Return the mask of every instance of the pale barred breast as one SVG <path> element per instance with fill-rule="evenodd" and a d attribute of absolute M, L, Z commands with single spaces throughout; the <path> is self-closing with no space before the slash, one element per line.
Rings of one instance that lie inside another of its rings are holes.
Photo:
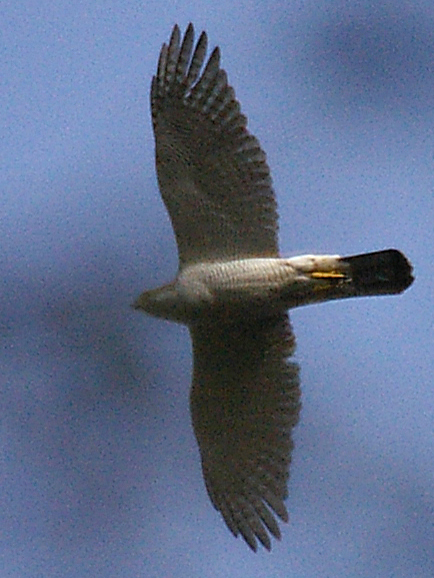
<path fill-rule="evenodd" d="M 182 283 L 198 283 L 203 284 L 213 293 L 221 293 L 230 292 L 250 294 L 267 293 L 278 289 L 297 279 L 297 274 L 289 259 L 275 258 L 254 258 L 222 262 L 208 263 L 200 263 L 183 268 L 178 277 Z"/>

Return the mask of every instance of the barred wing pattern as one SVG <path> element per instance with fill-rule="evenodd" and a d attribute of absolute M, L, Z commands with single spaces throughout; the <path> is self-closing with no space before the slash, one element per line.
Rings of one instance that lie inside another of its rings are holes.
<path fill-rule="evenodd" d="M 247 118 L 242 114 L 233 89 L 228 85 L 225 71 L 220 68 L 220 53 L 218 47 L 214 49 L 202 73 L 207 47 L 207 35 L 202 33 L 194 50 L 194 30 L 190 23 L 181 44 L 179 27 L 175 25 L 168 45 L 163 45 L 160 55 L 157 75 L 153 77 L 151 91 L 151 106 L 156 143 L 156 164 L 160 190 L 171 219 L 177 242 L 181 267 L 190 263 L 247 257 L 278 256 L 276 204 L 266 157 L 256 138 L 247 131 Z"/>
<path fill-rule="evenodd" d="M 200 449 L 204 478 L 209 495 L 216 509 L 220 511 L 227 525 L 235 536 L 241 534 L 251 548 L 256 551 L 258 539 L 267 549 L 271 548 L 269 533 L 280 539 L 280 531 L 272 510 L 283 522 L 289 519 L 283 500 L 287 497 L 287 481 L 292 447 L 291 432 L 298 420 L 300 408 L 300 396 L 298 366 L 286 359 L 293 353 L 295 342 L 287 314 L 282 314 L 272 318 L 247 320 L 235 323 L 223 322 L 220 317 L 193 324 L 190 328 L 193 343 L 194 367 L 191 406 L 193 425 Z"/>
<path fill-rule="evenodd" d="M 179 266 L 178 276 L 169 284 L 143 292 L 133 306 L 155 316 L 183 323 L 189 327 L 193 344 L 194 367 L 190 401 L 193 425 L 200 451 L 204 478 L 211 501 L 235 536 L 241 535 L 255 552 L 259 542 L 270 550 L 272 536 L 280 538 L 278 520 L 288 521 L 285 504 L 292 448 L 292 430 L 298 420 L 300 409 L 298 366 L 290 360 L 296 346 L 285 308 L 320 301 L 355 296 L 400 293 L 412 283 L 412 267 L 404 255 L 394 249 L 344 258 L 333 255 L 305 255 L 282 261 L 260 257 L 278 257 L 276 204 L 266 157 L 257 140 L 247 129 L 247 121 L 220 65 L 220 49 L 214 49 L 205 65 L 208 36 L 203 32 L 194 46 L 194 29 L 190 23 L 182 40 L 178 26 L 174 26 L 169 43 L 162 46 L 157 72 L 151 85 L 151 106 L 156 145 L 156 166 L 161 193 L 172 222 L 178 246 Z M 284 268 L 280 281 L 269 283 Z"/>

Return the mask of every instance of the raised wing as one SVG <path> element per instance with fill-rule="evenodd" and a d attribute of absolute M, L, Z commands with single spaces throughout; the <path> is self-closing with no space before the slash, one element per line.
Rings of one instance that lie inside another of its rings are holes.
<path fill-rule="evenodd" d="M 272 510 L 286 523 L 288 516 L 284 503 L 287 493 L 287 481 L 292 447 L 291 432 L 298 420 L 300 405 L 298 366 L 286 359 L 293 353 L 295 342 L 286 313 L 272 318 L 249 320 L 238 323 L 223 322 L 220 318 L 191 326 L 194 358 L 194 371 L 191 398 L 192 420 L 201 455 L 204 479 L 211 501 L 235 536 L 241 534 L 250 547 L 256 552 L 258 538 L 267 549 L 271 548 L 269 533 L 279 539 L 280 531 Z"/>
<path fill-rule="evenodd" d="M 220 51 L 215 48 L 201 74 L 207 47 L 207 36 L 203 31 L 193 53 L 194 29 L 190 23 L 181 45 L 179 27 L 175 25 L 168 45 L 164 44 L 160 54 L 157 76 L 153 77 L 151 91 L 151 105 L 156 144 L 156 164 L 160 190 L 171 219 L 178 245 L 180 266 L 190 263 L 247 257 L 278 256 L 276 204 L 265 154 L 254 136 L 250 135 L 246 127 L 247 119 L 241 112 L 233 89 L 228 85 L 225 71 L 220 68 Z"/>

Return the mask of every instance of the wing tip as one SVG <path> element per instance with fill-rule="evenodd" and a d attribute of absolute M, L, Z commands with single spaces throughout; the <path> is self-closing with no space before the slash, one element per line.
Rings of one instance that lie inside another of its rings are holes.
<path fill-rule="evenodd" d="M 190 21 L 183 36 L 177 23 L 173 26 L 169 42 L 163 44 L 160 53 L 156 77 L 151 86 L 151 107 L 154 120 L 166 99 L 172 98 L 183 105 L 199 111 L 214 121 L 220 120 L 225 124 L 246 125 L 246 119 L 240 114 L 239 105 L 233 89 L 228 85 L 226 72 L 220 67 L 221 55 L 220 49 L 217 45 L 206 60 L 208 41 L 206 32 L 202 31 L 196 43 L 194 39 L 195 33 L 193 25 Z"/>

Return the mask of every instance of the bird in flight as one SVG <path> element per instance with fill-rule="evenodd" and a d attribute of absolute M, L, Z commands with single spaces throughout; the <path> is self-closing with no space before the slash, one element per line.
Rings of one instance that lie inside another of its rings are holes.
<path fill-rule="evenodd" d="M 259 542 L 270 551 L 271 536 L 281 539 L 277 518 L 287 523 L 288 515 L 285 505 L 292 447 L 291 433 L 299 418 L 300 392 L 297 364 L 290 360 L 296 346 L 286 310 L 303 305 L 351 297 L 401 293 L 413 282 L 412 267 L 404 255 L 394 249 L 347 257 L 335 255 L 309 255 L 287 258 L 279 256 L 276 200 L 265 155 L 258 141 L 247 129 L 247 121 L 220 64 L 220 50 L 215 48 L 204 66 L 207 49 L 207 34 L 203 32 L 194 46 L 194 29 L 190 23 L 182 40 L 177 24 L 173 29 L 169 43 L 162 46 L 156 75 L 152 78 L 151 103 L 156 153 L 156 166 L 160 190 L 175 232 L 179 256 L 179 269 L 175 280 L 164 286 L 142 293 L 134 304 L 135 308 L 155 316 L 187 325 L 191 334 L 194 363 L 190 401 L 193 427 L 199 447 L 205 484 L 211 501 L 235 536 L 241 535 L 253 551 Z"/>

